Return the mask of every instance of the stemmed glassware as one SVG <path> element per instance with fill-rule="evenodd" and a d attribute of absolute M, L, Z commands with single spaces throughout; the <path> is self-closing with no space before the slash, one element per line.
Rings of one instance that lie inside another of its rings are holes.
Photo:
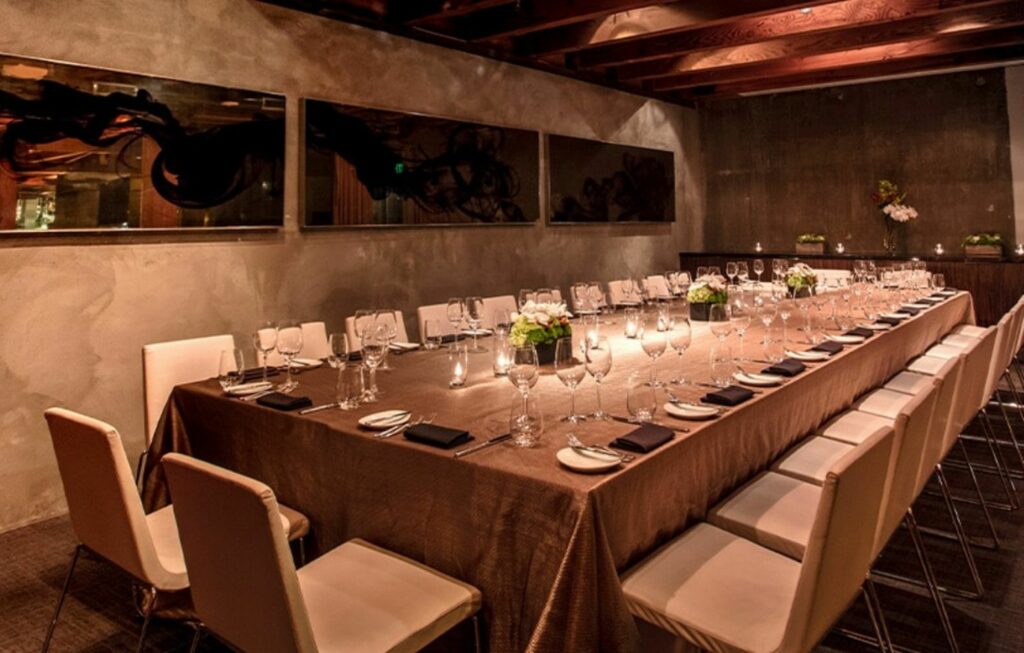
<path fill-rule="evenodd" d="M 571 423 L 577 423 L 586 419 L 584 415 L 577 414 L 575 404 L 576 389 L 587 373 L 585 362 L 576 358 L 571 337 L 560 338 L 556 343 L 555 358 L 554 364 L 556 375 L 563 384 L 570 389 L 570 412 L 563 420 Z"/>
<path fill-rule="evenodd" d="M 350 351 L 347 336 L 343 333 L 338 332 L 329 334 L 328 341 L 329 346 L 328 363 L 332 368 L 337 369 L 347 365 Z"/>
<path fill-rule="evenodd" d="M 743 362 L 745 335 L 750 326 L 752 319 L 750 309 L 741 296 L 730 301 L 732 317 L 732 325 L 739 339 L 739 350 L 736 357 L 737 362 Z"/>
<path fill-rule="evenodd" d="M 708 266 L 698 266 L 696 270 L 696 275 L 698 279 L 707 276 L 709 272 Z"/>
<path fill-rule="evenodd" d="M 380 396 L 380 392 L 376 382 L 376 371 L 383 361 L 387 350 L 387 337 L 384 329 L 374 326 L 369 328 L 363 333 L 362 342 L 363 363 L 368 371 L 368 383 L 369 387 L 364 389 L 363 400 L 366 404 L 376 402 Z"/>
<path fill-rule="evenodd" d="M 741 286 L 747 282 L 749 278 L 749 269 L 747 261 L 740 261 L 736 263 L 737 267 L 737 276 L 739 280 L 739 283 Z"/>
<path fill-rule="evenodd" d="M 761 277 L 765 270 L 764 264 L 761 259 L 755 259 L 753 263 L 753 271 L 757 278 L 758 285 L 760 287 Z"/>
<path fill-rule="evenodd" d="M 355 313 L 353 318 L 354 326 L 354 333 L 357 339 L 361 341 L 362 337 L 366 330 L 372 326 L 376 319 L 376 311 L 371 309 L 358 309 Z"/>
<path fill-rule="evenodd" d="M 270 353 L 275 350 L 278 336 L 277 326 L 272 322 L 264 322 L 253 331 L 252 340 L 257 353 L 258 361 L 262 363 L 263 373 L 263 382 L 266 383 L 268 379 L 268 358 Z"/>
<path fill-rule="evenodd" d="M 726 275 L 730 280 L 730 285 L 735 285 L 735 279 L 738 274 L 738 267 L 736 262 L 726 262 Z"/>
<path fill-rule="evenodd" d="M 328 364 L 339 371 L 336 382 L 336 402 L 341 410 L 352 410 L 358 407 L 361 390 L 361 367 L 357 365 L 348 365 L 350 350 L 347 334 L 336 332 L 329 335 L 328 343 L 329 347 Z"/>
<path fill-rule="evenodd" d="M 536 301 L 536 294 L 533 290 L 529 289 L 521 289 L 518 294 L 518 306 L 521 311 L 527 302 L 532 301 Z"/>
<path fill-rule="evenodd" d="M 764 301 L 759 305 L 757 310 L 759 318 L 764 327 L 763 347 L 767 349 L 769 345 L 769 329 L 776 316 L 777 306 L 774 302 L 768 301 Z"/>
<path fill-rule="evenodd" d="M 728 304 L 713 304 L 709 306 L 708 319 L 711 332 L 717 337 L 720 343 L 724 343 L 727 337 L 732 332 L 732 325 L 730 319 L 730 310 Z"/>
<path fill-rule="evenodd" d="M 676 353 L 680 364 L 680 372 L 679 376 L 671 380 L 671 384 L 680 386 L 688 384 L 682 372 L 682 360 L 684 352 L 689 348 L 692 339 L 691 326 L 689 319 L 684 317 L 675 319 L 672 331 L 668 334 L 669 340 L 669 344 Z"/>
<path fill-rule="evenodd" d="M 446 316 L 451 326 L 454 333 L 453 343 L 458 341 L 458 338 L 465 315 L 465 305 L 462 298 L 450 298 L 447 303 L 446 310 Z"/>
<path fill-rule="evenodd" d="M 659 331 L 654 324 L 644 323 L 639 334 L 642 349 L 651 359 L 650 378 L 649 382 L 652 387 L 660 387 L 661 383 L 657 380 L 656 363 L 657 359 L 666 352 L 667 344 L 667 339 L 664 331 Z"/>
<path fill-rule="evenodd" d="M 778 303 L 778 315 L 782 322 L 782 343 L 784 347 L 787 342 L 787 331 L 788 321 L 793 312 L 794 306 L 794 301 L 789 298 L 783 298 Z"/>
<path fill-rule="evenodd" d="M 218 379 L 222 389 L 226 390 L 237 385 L 241 384 L 244 378 L 244 357 L 242 351 L 238 349 L 232 349 L 228 350 L 224 350 L 220 353 Z"/>
<path fill-rule="evenodd" d="M 392 344 L 397 336 L 397 324 L 396 311 L 392 309 L 380 309 L 375 314 L 373 324 L 375 328 L 380 329 L 387 341 L 383 360 L 379 370 L 384 371 L 391 371 L 392 369 L 388 363 L 388 355 Z"/>
<path fill-rule="evenodd" d="M 527 402 L 530 389 L 537 383 L 539 376 L 539 360 L 536 348 L 530 344 L 519 347 L 515 347 L 512 353 L 507 375 L 508 380 L 521 392 L 523 404 L 523 410 L 527 411 Z"/>
<path fill-rule="evenodd" d="M 285 321 L 278 328 L 276 349 L 285 358 L 286 374 L 286 381 L 278 387 L 279 392 L 289 393 L 299 385 L 292 377 L 293 359 L 301 352 L 303 344 L 303 335 L 300 323 L 293 321 Z"/>
<path fill-rule="evenodd" d="M 605 377 L 610 373 L 612 366 L 612 351 L 607 336 L 598 336 L 594 341 L 585 337 L 581 343 L 587 372 L 595 379 L 597 407 L 591 418 L 597 420 L 605 420 L 610 419 L 602 409 L 601 392 L 601 386 Z"/>
<path fill-rule="evenodd" d="M 478 332 L 484 319 L 485 306 L 482 298 L 473 296 L 465 298 L 465 306 L 466 318 L 472 330 L 472 345 L 468 352 L 473 353 L 484 353 L 488 351 L 485 347 L 480 346 L 478 342 Z"/>

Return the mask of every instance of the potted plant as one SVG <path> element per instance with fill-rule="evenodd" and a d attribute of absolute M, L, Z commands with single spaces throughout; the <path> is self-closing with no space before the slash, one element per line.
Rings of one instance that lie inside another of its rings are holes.
<path fill-rule="evenodd" d="M 551 303 L 528 301 L 520 310 L 512 315 L 512 324 L 509 334 L 509 341 L 513 346 L 520 347 L 533 344 L 537 351 L 539 364 L 544 365 L 553 363 L 555 359 L 555 351 L 558 340 L 573 335 L 569 320 L 572 316 L 564 303 L 556 302 Z"/>
<path fill-rule="evenodd" d="M 969 259 L 998 259 L 1002 258 L 1003 252 L 1003 239 L 1000 233 L 980 233 L 969 235 L 963 239 L 963 245 L 965 256 Z"/>
<path fill-rule="evenodd" d="M 805 264 L 801 263 L 797 263 L 788 269 L 786 275 L 786 283 L 789 295 L 795 298 L 807 297 L 814 294 L 817 282 L 817 278 L 812 268 Z"/>
<path fill-rule="evenodd" d="M 709 317 L 710 306 L 714 304 L 725 304 L 728 300 L 727 282 L 726 278 L 720 275 L 705 275 L 696 279 L 690 286 L 687 292 L 687 299 L 689 303 L 691 320 L 708 321 Z"/>
<path fill-rule="evenodd" d="M 901 192 L 896 184 L 887 180 L 880 180 L 876 192 L 871 195 L 871 199 L 876 203 L 882 213 L 885 224 L 885 234 L 883 238 L 883 247 L 890 256 L 895 255 L 902 244 L 903 227 L 910 221 L 917 219 L 918 213 L 914 208 L 904 203 L 907 193 Z"/>
<path fill-rule="evenodd" d="M 807 233 L 797 236 L 796 243 L 796 253 L 807 255 L 824 255 L 827 241 L 825 234 L 811 233 Z"/>

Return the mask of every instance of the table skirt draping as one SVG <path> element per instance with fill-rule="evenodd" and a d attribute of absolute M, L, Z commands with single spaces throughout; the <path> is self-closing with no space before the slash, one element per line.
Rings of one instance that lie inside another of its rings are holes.
<path fill-rule="evenodd" d="M 491 651 L 638 651 L 638 630 L 626 607 L 617 575 L 702 517 L 714 503 L 865 392 L 881 384 L 957 324 L 974 321 L 971 297 L 962 293 L 844 352 L 710 422 L 665 421 L 673 426 L 690 428 L 665 446 L 607 475 L 579 475 L 560 467 L 554 457 L 571 431 L 587 442 L 605 444 L 632 428 L 619 422 L 589 422 L 575 427 L 557 420 L 568 408 L 568 392 L 553 375 L 544 375 L 536 388 L 547 423 L 540 446 L 529 450 L 500 445 L 464 458 L 402 439 L 378 440 L 356 426 L 357 417 L 385 408 L 403 408 L 417 414 L 436 414 L 435 423 L 470 430 L 478 441 L 507 431 L 508 411 L 517 394 L 508 382 L 491 375 L 489 354 L 473 355 L 467 387 L 455 391 L 447 387 L 447 358 L 444 352 L 417 352 L 393 358 L 394 372 L 377 374 L 384 396 L 381 402 L 350 412 L 332 410 L 301 417 L 225 397 L 214 380 L 179 386 L 172 393 L 149 453 L 143 497 L 150 511 L 170 501 L 158 460 L 167 451 L 185 452 L 261 480 L 273 488 L 280 501 L 305 512 L 313 523 L 308 552 L 314 556 L 357 536 L 475 585 L 484 593 L 483 613 Z M 604 327 L 611 337 L 616 362 L 603 387 L 606 411 L 623 416 L 627 370 L 650 364 L 635 341 L 622 338 L 620 323 Z M 681 360 L 669 353 L 659 361 L 664 378 L 681 371 L 690 379 L 707 380 L 707 356 L 714 339 L 705 326 L 695 326 L 693 345 Z M 299 375 L 299 393 L 319 404 L 333 399 L 335 372 L 325 366 Z M 753 326 L 747 334 L 747 355 L 756 350 L 762 330 Z M 676 393 L 694 399 L 708 390 L 690 385 Z M 582 386 L 580 405 L 590 401 L 592 386 Z M 793 340 L 804 337 L 791 326 Z"/>

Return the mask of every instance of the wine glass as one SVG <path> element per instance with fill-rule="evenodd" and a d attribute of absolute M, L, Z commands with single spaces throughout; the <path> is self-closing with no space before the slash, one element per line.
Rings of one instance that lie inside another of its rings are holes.
<path fill-rule="evenodd" d="M 472 330 L 472 345 L 468 352 L 473 353 L 484 353 L 488 351 L 485 347 L 480 346 L 478 342 L 478 332 L 484 319 L 485 313 L 485 306 L 482 298 L 477 296 L 467 297 L 465 301 L 466 318 Z"/>
<path fill-rule="evenodd" d="M 741 286 L 746 283 L 749 279 L 749 269 L 747 261 L 740 261 L 736 263 L 737 267 L 737 276 L 739 280 Z"/>
<path fill-rule="evenodd" d="M 397 336 L 398 331 L 397 326 L 397 312 L 393 309 L 381 309 L 375 312 L 373 324 L 375 328 L 381 329 L 384 335 L 387 340 L 384 357 L 381 365 L 378 369 L 382 371 L 391 371 L 392 369 L 388 363 L 388 354 L 391 349 L 391 345 Z"/>
<path fill-rule="evenodd" d="M 570 412 L 562 421 L 576 423 L 586 420 L 585 416 L 577 414 L 575 406 L 575 397 L 576 389 L 587 373 L 585 362 L 576 358 L 571 337 L 560 338 L 556 343 L 555 358 L 554 364 L 556 375 L 563 384 L 570 389 Z"/>
<path fill-rule="evenodd" d="M 596 420 L 605 420 L 609 419 L 602 406 L 600 389 L 604 379 L 611 371 L 612 363 L 612 350 L 607 337 L 599 336 L 595 340 L 583 339 L 582 346 L 584 354 L 586 369 L 595 380 L 596 390 L 597 408 L 591 417 Z"/>
<path fill-rule="evenodd" d="M 738 267 L 736 262 L 726 262 L 726 276 L 728 276 L 730 280 L 730 285 L 735 285 L 735 279 L 738 274 Z"/>
<path fill-rule="evenodd" d="M 461 325 L 465 316 L 465 306 L 464 301 L 460 298 L 450 298 L 447 303 L 446 310 L 446 316 L 450 324 L 455 335 L 453 343 L 458 341 L 458 337 Z"/>
<path fill-rule="evenodd" d="M 339 369 L 347 364 L 350 352 L 347 335 L 344 333 L 337 332 L 329 334 L 328 341 L 330 350 L 328 356 L 328 363 L 332 368 Z"/>
<path fill-rule="evenodd" d="M 355 313 L 353 319 L 353 329 L 356 339 L 361 343 L 362 336 L 368 328 L 372 326 L 376 318 L 376 310 L 372 309 L 358 309 Z"/>
<path fill-rule="evenodd" d="M 289 393 L 299 385 L 292 376 L 293 359 L 301 352 L 303 343 L 303 335 L 300 323 L 293 321 L 285 321 L 279 325 L 276 346 L 277 351 L 285 358 L 287 375 L 284 383 L 279 386 L 278 390 L 283 393 Z"/>
<path fill-rule="evenodd" d="M 788 320 L 792 315 L 794 308 L 794 303 L 792 299 L 784 298 L 778 302 L 778 315 L 782 322 L 782 342 L 785 347 L 787 340 L 787 330 Z"/>
<path fill-rule="evenodd" d="M 630 421 L 636 423 L 645 423 L 653 421 L 658 405 L 656 389 L 648 382 L 644 382 L 641 373 L 638 371 L 631 374 L 627 383 L 627 409 Z"/>
<path fill-rule="evenodd" d="M 218 380 L 223 390 L 227 390 L 232 387 L 241 384 L 244 378 L 244 357 L 241 349 L 223 350 L 220 354 L 219 363 Z"/>
<path fill-rule="evenodd" d="M 387 350 L 387 336 L 384 328 L 378 327 L 369 327 L 362 336 L 362 346 L 363 362 L 368 371 L 368 387 L 364 389 L 363 402 L 368 403 L 373 403 L 377 401 L 381 394 L 376 382 L 376 371 L 383 361 Z"/>
<path fill-rule="evenodd" d="M 768 347 L 768 341 L 769 335 L 768 331 L 775 318 L 777 310 L 777 305 L 773 302 L 765 301 L 757 308 L 758 316 L 764 327 L 764 336 L 763 343 L 764 347 Z"/>
<path fill-rule="evenodd" d="M 755 259 L 753 263 L 753 270 L 757 278 L 758 284 L 760 287 L 761 277 L 765 270 L 764 263 L 761 259 Z"/>
<path fill-rule="evenodd" d="M 536 301 L 536 294 L 533 290 L 529 289 L 521 289 L 518 294 L 518 306 L 521 311 L 528 302 Z"/>
<path fill-rule="evenodd" d="M 698 280 L 708 275 L 708 266 L 698 266 L 696 270 L 696 276 Z"/>
<path fill-rule="evenodd" d="M 536 301 L 539 303 L 550 303 L 554 301 L 554 293 L 553 289 L 549 288 L 539 288 L 536 293 Z"/>
<path fill-rule="evenodd" d="M 660 387 L 661 385 L 657 379 L 656 364 L 657 359 L 666 352 L 667 345 L 667 340 L 665 332 L 657 330 L 657 328 L 650 328 L 652 325 L 646 323 L 641 327 L 640 338 L 641 346 L 643 350 L 651 359 L 650 378 L 649 382 L 652 387 Z"/>
<path fill-rule="evenodd" d="M 681 386 L 688 384 L 682 372 L 682 359 L 684 352 L 690 347 L 692 340 L 692 329 L 689 319 L 683 318 L 675 320 L 672 331 L 669 332 L 668 336 L 670 345 L 677 355 L 680 363 L 680 375 L 671 381 L 672 384 Z"/>
<path fill-rule="evenodd" d="M 531 344 L 515 347 L 512 352 L 510 364 L 508 369 L 507 378 L 521 393 L 525 410 L 526 402 L 531 388 L 536 385 L 539 378 L 539 360 L 536 348 Z"/>
<path fill-rule="evenodd" d="M 708 320 L 711 332 L 718 338 L 719 342 L 723 343 L 732 330 L 729 306 L 726 304 L 710 304 L 708 315 Z"/>
<path fill-rule="evenodd" d="M 740 342 L 737 357 L 738 362 L 745 361 L 743 356 L 745 337 L 746 333 L 750 326 L 752 319 L 750 309 L 745 301 L 741 297 L 730 300 L 732 320 L 733 327 L 738 336 Z"/>
<path fill-rule="evenodd" d="M 254 348 L 256 349 L 258 361 L 262 363 L 263 373 L 263 382 L 266 383 L 268 376 L 268 357 L 271 352 L 275 350 L 278 336 L 277 327 L 273 322 L 264 322 L 253 331 L 252 338 Z"/>
<path fill-rule="evenodd" d="M 934 273 L 931 278 L 931 283 L 932 289 L 936 291 L 940 291 L 945 289 L 945 281 L 944 274 L 940 273 Z"/>

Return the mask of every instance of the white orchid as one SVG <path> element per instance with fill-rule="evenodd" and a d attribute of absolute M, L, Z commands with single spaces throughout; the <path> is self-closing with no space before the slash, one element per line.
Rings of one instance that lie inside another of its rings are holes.
<path fill-rule="evenodd" d="M 918 212 L 911 206 L 893 202 L 883 207 L 882 212 L 895 222 L 905 223 L 918 218 Z"/>

